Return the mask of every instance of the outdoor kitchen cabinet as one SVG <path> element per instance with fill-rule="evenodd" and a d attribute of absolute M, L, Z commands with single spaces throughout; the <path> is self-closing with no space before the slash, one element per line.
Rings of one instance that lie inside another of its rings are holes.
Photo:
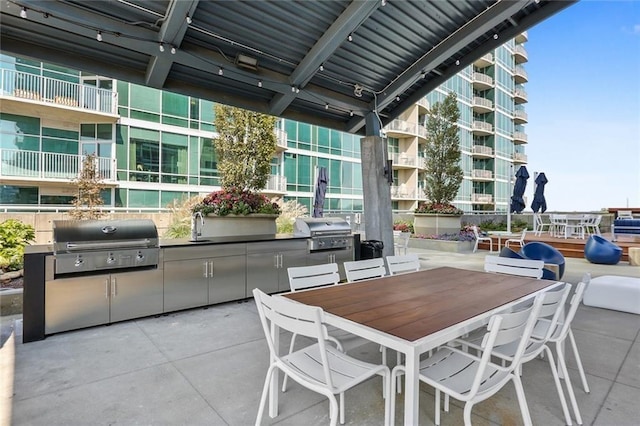
<path fill-rule="evenodd" d="M 284 291 L 289 291 L 289 287 L 287 268 L 307 265 L 307 259 L 308 249 L 306 240 L 291 240 L 287 241 L 281 241 L 259 242 L 248 244 L 247 249 L 247 290 L 249 295 L 254 288 L 258 288 L 269 294 Z"/>
<path fill-rule="evenodd" d="M 341 280 L 346 279 L 346 276 L 343 265 L 345 261 L 354 261 L 353 250 L 350 246 L 348 249 L 318 251 L 308 254 L 308 265 L 316 265 L 328 263 L 337 263 Z"/>
<path fill-rule="evenodd" d="M 224 244 L 222 245 L 202 245 L 164 249 L 164 311 L 167 312 L 246 298 L 246 281 L 245 277 L 246 261 L 246 244 Z"/>
<path fill-rule="evenodd" d="M 162 269 L 150 269 L 131 272 L 115 273 L 52 279 L 45 282 L 45 333 L 48 334 L 120 321 L 162 313 L 163 304 Z"/>

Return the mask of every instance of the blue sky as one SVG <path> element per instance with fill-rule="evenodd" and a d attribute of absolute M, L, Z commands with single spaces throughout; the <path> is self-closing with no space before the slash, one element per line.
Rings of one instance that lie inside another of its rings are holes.
<path fill-rule="evenodd" d="M 525 194 L 528 200 L 527 212 L 533 196 L 533 172 L 544 172 L 549 182 L 544 190 L 549 211 L 576 211 L 597 210 L 608 207 L 640 207 L 640 1 L 601 1 L 583 0 L 528 30 L 529 40 L 525 45 L 529 60 L 525 65 L 530 81 L 525 86 L 529 100 L 525 107 L 529 121 L 525 128 L 528 135 L 528 144 L 525 149 L 528 156 L 527 168 L 531 177 Z"/>

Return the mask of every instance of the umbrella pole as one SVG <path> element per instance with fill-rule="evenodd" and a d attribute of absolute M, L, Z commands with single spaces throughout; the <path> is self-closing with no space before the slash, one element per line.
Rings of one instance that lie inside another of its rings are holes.
<path fill-rule="evenodd" d="M 507 232 L 511 234 L 511 202 L 509 202 L 508 201 L 507 210 Z M 511 201 L 511 199 L 513 192 L 513 164 L 510 164 L 509 188 L 509 193 L 511 194 L 509 200 Z"/>
<path fill-rule="evenodd" d="M 538 230 L 537 229 L 538 222 L 537 219 L 537 211 L 534 210 L 533 219 L 533 226 L 534 234 L 536 234 Z M 538 184 L 537 183 L 537 177 L 539 173 L 538 172 L 534 172 L 534 199 Z"/>

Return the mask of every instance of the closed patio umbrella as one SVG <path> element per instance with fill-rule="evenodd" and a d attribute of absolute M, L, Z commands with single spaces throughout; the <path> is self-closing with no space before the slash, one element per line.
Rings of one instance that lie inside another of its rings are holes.
<path fill-rule="evenodd" d="M 521 166 L 516 173 L 516 180 L 513 192 L 511 199 L 510 212 L 513 213 L 520 213 L 524 210 L 526 206 L 523 197 L 526 187 L 527 182 L 529 175 L 527 170 L 525 166 Z"/>
<path fill-rule="evenodd" d="M 328 181 L 327 171 L 325 167 L 320 167 L 318 173 L 315 195 L 314 200 L 313 217 L 323 217 L 323 208 Z"/>
<path fill-rule="evenodd" d="M 531 207 L 534 213 L 538 213 L 541 209 L 541 213 L 544 213 L 547 209 L 544 193 L 545 186 L 548 181 L 544 173 L 542 172 L 536 177 L 535 181 L 536 187 L 533 200 Z"/>

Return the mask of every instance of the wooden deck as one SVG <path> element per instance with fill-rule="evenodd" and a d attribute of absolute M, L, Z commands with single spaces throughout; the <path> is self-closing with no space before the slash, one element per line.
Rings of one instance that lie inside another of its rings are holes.
<path fill-rule="evenodd" d="M 547 243 L 560 251 L 565 257 L 574 258 L 584 258 L 584 249 L 587 239 L 571 238 L 566 239 L 550 236 L 547 231 L 540 236 L 533 235 L 533 232 L 527 232 L 525 239 L 525 243 L 536 241 Z M 640 247 L 640 235 L 635 236 L 627 235 L 619 236 L 615 244 L 623 249 L 622 261 L 628 261 L 628 247 Z M 480 242 L 479 249 L 489 250 L 489 244 L 484 242 Z M 492 237 L 494 250 L 497 247 L 498 237 Z M 611 233 L 603 233 L 602 236 L 608 240 L 611 240 Z M 517 244 L 514 249 L 519 251 Z M 504 243 L 504 236 L 501 243 Z"/>

